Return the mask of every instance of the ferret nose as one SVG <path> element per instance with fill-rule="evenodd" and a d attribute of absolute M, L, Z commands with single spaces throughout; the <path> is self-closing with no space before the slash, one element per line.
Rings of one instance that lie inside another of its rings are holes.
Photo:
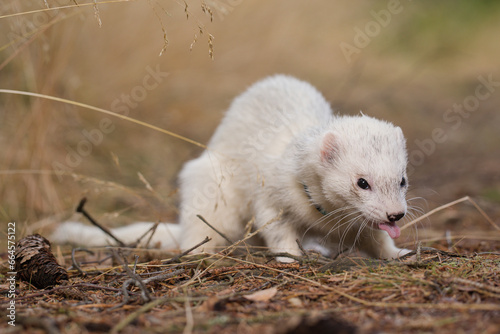
<path fill-rule="evenodd" d="M 394 222 L 398 221 L 405 216 L 405 213 L 403 212 L 401 213 L 391 214 L 387 214 L 387 217 L 390 222 Z"/>

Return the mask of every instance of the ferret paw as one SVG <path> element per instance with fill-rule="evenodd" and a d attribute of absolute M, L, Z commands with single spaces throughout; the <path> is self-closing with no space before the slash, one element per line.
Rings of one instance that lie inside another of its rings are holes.
<path fill-rule="evenodd" d="M 383 253 L 381 254 L 380 258 L 388 260 L 397 259 L 411 252 L 411 250 L 406 249 L 402 249 L 394 247 L 393 249 L 387 250 Z"/>
<path fill-rule="evenodd" d="M 388 259 L 397 259 L 402 257 L 407 254 L 411 252 L 411 250 L 405 249 L 396 249 L 391 256 L 388 257 Z"/>
<path fill-rule="evenodd" d="M 400 249 L 399 254 L 398 252 L 398 257 L 401 257 L 411 252 L 413 250 L 405 249 Z"/>
<path fill-rule="evenodd" d="M 287 257 L 279 256 L 275 258 L 277 262 L 284 263 L 292 263 L 296 262 L 296 260 L 289 257 Z"/>

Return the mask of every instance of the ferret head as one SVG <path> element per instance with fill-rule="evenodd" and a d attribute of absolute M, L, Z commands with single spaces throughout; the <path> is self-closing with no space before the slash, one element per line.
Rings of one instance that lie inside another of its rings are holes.
<path fill-rule="evenodd" d="M 337 117 L 322 137 L 320 146 L 322 191 L 327 201 L 335 207 L 343 205 L 361 213 L 364 219 L 360 219 L 360 223 L 367 222 L 370 227 L 387 231 L 391 238 L 397 238 L 400 234 L 400 229 L 396 224 L 407 212 L 406 194 L 408 186 L 406 170 L 407 160 L 406 143 L 401 129 L 389 123 L 363 115 L 358 117 Z"/>

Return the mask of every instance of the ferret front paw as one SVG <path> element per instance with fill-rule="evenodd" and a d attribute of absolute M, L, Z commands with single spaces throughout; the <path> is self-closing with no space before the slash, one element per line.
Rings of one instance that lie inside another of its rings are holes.
<path fill-rule="evenodd" d="M 296 260 L 292 258 L 288 257 L 279 256 L 275 258 L 277 262 L 284 263 L 291 263 L 296 262 Z"/>
<path fill-rule="evenodd" d="M 407 254 L 411 252 L 411 250 L 407 249 L 396 249 L 395 252 L 393 252 L 392 256 L 388 257 L 388 259 L 396 259 L 402 257 Z"/>

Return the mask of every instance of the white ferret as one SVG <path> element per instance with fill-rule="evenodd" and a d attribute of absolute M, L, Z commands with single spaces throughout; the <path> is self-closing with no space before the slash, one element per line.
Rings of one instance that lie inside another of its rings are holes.
<path fill-rule="evenodd" d="M 304 240 L 305 244 L 327 251 L 356 247 L 367 255 L 377 258 L 396 258 L 410 251 L 395 247 L 393 239 L 399 237 L 400 230 L 396 223 L 407 213 L 406 194 L 408 185 L 406 173 L 407 155 L 403 133 L 398 126 L 366 116 L 337 116 L 321 94 L 310 84 L 288 76 L 278 75 L 259 81 L 234 100 L 202 155 L 186 163 L 180 174 L 180 224 L 161 224 L 152 241 L 161 243 L 161 247 L 188 249 L 209 236 L 212 240 L 196 251 L 214 252 L 228 242 L 196 216 L 201 216 L 219 231 L 235 242 L 243 237 L 246 224 L 253 219 L 254 229 L 262 229 L 259 234 L 272 252 L 287 252 L 294 255 L 301 255 L 297 240 Z M 56 230 L 51 240 L 77 243 L 89 246 L 111 243 L 110 239 L 96 228 L 77 223 L 65 223 Z M 150 227 L 153 223 L 140 223 L 112 230 L 114 234 L 125 242 L 133 242 Z"/>

